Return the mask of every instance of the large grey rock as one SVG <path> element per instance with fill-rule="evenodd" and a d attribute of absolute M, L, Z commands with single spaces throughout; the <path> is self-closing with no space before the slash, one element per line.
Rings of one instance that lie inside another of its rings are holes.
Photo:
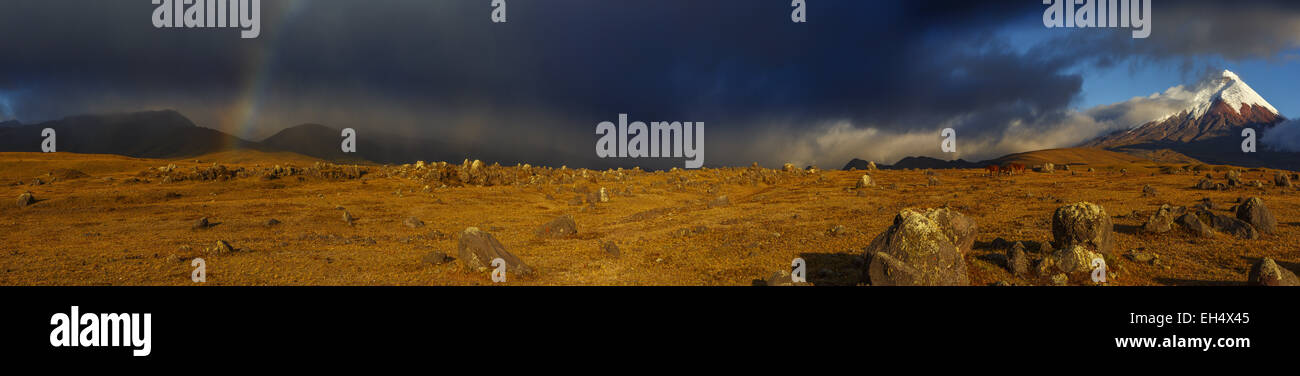
<path fill-rule="evenodd" d="M 471 270 L 491 269 L 492 260 L 500 258 L 506 262 L 506 272 L 521 275 L 533 274 L 534 269 L 526 264 L 519 258 L 506 250 L 504 246 L 490 234 L 475 227 L 468 227 L 460 233 L 458 244 L 458 258 L 465 267 Z"/>
<path fill-rule="evenodd" d="M 1052 225 L 1055 247 L 1062 249 L 1066 249 L 1074 245 L 1083 245 L 1094 251 L 1108 256 L 1114 247 L 1114 237 L 1113 224 L 1111 218 L 1101 206 L 1088 202 L 1080 202 L 1058 208 L 1053 214 Z"/>
<path fill-rule="evenodd" d="M 1239 219 L 1225 215 L 1208 212 L 1201 212 L 1200 216 L 1207 218 L 1207 222 L 1214 230 L 1244 239 L 1258 239 L 1259 235 L 1255 228 L 1248 223 Z"/>
<path fill-rule="evenodd" d="M 1264 258 L 1253 266 L 1248 275 L 1248 283 L 1252 285 L 1265 286 L 1300 286 L 1300 282 L 1295 273 L 1281 267 L 1271 258 Z"/>
<path fill-rule="evenodd" d="M 915 286 L 970 285 L 966 266 L 962 254 L 941 225 L 921 212 L 906 208 L 896 216 L 892 225 L 874 239 L 870 245 L 865 249 L 864 256 L 868 260 L 867 271 L 871 284 L 881 286 Z"/>
<path fill-rule="evenodd" d="M 1261 198 L 1254 197 L 1250 197 L 1237 207 L 1236 212 L 1236 218 L 1244 221 L 1255 227 L 1256 230 L 1265 234 L 1273 234 L 1276 229 L 1276 220 L 1270 211 L 1264 204 Z"/>

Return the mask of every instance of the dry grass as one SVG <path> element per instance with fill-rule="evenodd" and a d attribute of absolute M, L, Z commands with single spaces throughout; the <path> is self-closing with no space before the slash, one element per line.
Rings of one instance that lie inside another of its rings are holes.
<path fill-rule="evenodd" d="M 1190 189 L 1205 173 L 1161 174 L 1158 164 L 1130 165 L 1126 176 L 1108 170 L 1042 173 L 992 179 L 975 170 L 935 171 L 943 184 L 931 187 L 922 171 L 873 171 L 877 186 L 859 195 L 852 188 L 862 172 L 789 173 L 743 168 L 652 173 L 627 171 L 623 179 L 595 174 L 575 182 L 422 189 L 428 183 L 392 173 L 402 167 L 374 165 L 365 177 L 350 180 L 238 178 L 224 181 L 130 182 L 145 170 L 175 163 L 180 170 L 210 165 L 213 159 L 251 170 L 284 163 L 303 167 L 313 161 L 303 156 L 247 153 L 179 161 L 149 160 L 100 155 L 0 153 L 0 180 L 6 201 L 0 208 L 0 285 L 191 285 L 189 258 L 199 256 L 207 260 L 208 285 L 491 285 L 488 275 L 462 269 L 457 262 L 436 266 L 420 261 L 424 254 L 437 250 L 456 256 L 456 234 L 472 225 L 491 232 L 510 250 L 539 271 L 534 277 L 511 277 L 509 285 L 748 285 L 788 266 L 795 256 L 808 260 L 810 280 L 816 284 L 857 284 L 861 278 L 855 257 L 901 208 L 950 206 L 973 217 L 980 225 L 976 248 L 966 258 L 973 283 L 1047 284 L 1043 280 L 1014 278 L 1001 266 L 1003 250 L 986 247 L 993 240 L 1050 241 L 1050 215 L 1055 208 L 1078 200 L 1099 203 L 1115 218 L 1118 250 L 1140 248 L 1159 254 L 1162 264 L 1154 266 L 1118 259 L 1111 268 L 1119 274 L 1112 285 L 1238 284 L 1244 281 L 1250 264 L 1260 257 L 1273 257 L 1288 266 L 1299 259 L 1300 194 L 1271 186 L 1211 192 Z M 1190 205 L 1206 196 L 1225 208 L 1239 196 L 1261 196 L 1279 220 L 1278 234 L 1252 241 L 1219 235 L 1209 240 L 1178 234 L 1151 235 L 1137 230 L 1159 204 Z M 580 234 L 566 239 L 539 239 L 532 233 L 540 225 L 563 213 L 574 216 Z M 91 176 L 34 186 L 27 183 L 57 169 L 76 169 Z M 610 202 L 593 205 L 570 205 L 575 195 L 602 187 L 614 193 Z M 201 252 L 221 239 L 242 251 L 221 255 Z M 13 201 L 26 190 L 42 201 L 20 209 Z M 601 241 L 616 241 L 623 255 L 612 258 L 601 251 Z M 1242 179 L 1271 181 L 1272 171 L 1250 171 Z M 190 228 L 201 216 L 219 224 L 203 231 Z M 710 207 L 708 203 L 721 194 L 729 197 L 731 206 Z M 411 215 L 428 224 L 415 230 L 402 224 Z M 343 221 L 340 206 L 358 218 L 352 227 Z M 1160 190 L 1156 197 L 1141 197 L 1144 183 Z M 271 217 L 284 223 L 273 227 L 262 226 Z M 843 234 L 827 233 L 838 224 L 848 230 Z"/>

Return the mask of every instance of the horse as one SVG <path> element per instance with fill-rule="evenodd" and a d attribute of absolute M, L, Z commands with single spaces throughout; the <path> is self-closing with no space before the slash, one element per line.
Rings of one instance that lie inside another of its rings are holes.
<path fill-rule="evenodd" d="M 1025 170 L 1025 166 L 1023 164 L 1015 163 L 1010 163 L 1004 167 L 1008 174 L 1014 175 L 1017 174 L 1023 174 Z"/>
<path fill-rule="evenodd" d="M 985 167 L 985 169 L 989 174 L 990 178 L 996 176 L 1000 174 L 1000 168 L 999 166 L 994 164 L 995 165 L 989 165 Z"/>

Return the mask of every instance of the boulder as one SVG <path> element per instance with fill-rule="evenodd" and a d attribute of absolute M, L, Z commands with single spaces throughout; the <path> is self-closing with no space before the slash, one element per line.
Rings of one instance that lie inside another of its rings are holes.
<path fill-rule="evenodd" d="M 1201 212 L 1199 216 L 1207 217 L 1210 227 L 1217 231 L 1244 239 L 1258 239 L 1259 235 L 1255 228 L 1248 223 L 1239 219 L 1225 215 L 1208 212 Z"/>
<path fill-rule="evenodd" d="M 1102 254 L 1092 251 L 1088 247 L 1081 245 L 1074 245 L 1067 248 L 1055 251 L 1048 259 L 1052 260 L 1052 265 L 1059 271 L 1066 274 L 1089 273 L 1093 270 L 1093 261 L 1103 257 Z"/>
<path fill-rule="evenodd" d="M 500 258 L 506 262 L 506 272 L 518 275 L 528 275 L 533 273 L 534 269 L 526 264 L 516 256 L 506 250 L 504 246 L 490 234 L 475 227 L 468 227 L 460 233 L 458 244 L 458 258 L 464 266 L 470 270 L 478 270 L 483 271 L 493 268 L 491 264 L 493 259 Z"/>
<path fill-rule="evenodd" d="M 1094 251 L 1108 256 L 1112 251 L 1115 237 L 1111 218 L 1101 206 L 1088 202 L 1079 202 L 1066 206 L 1060 207 L 1054 212 L 1052 220 L 1052 231 L 1054 238 L 1054 245 L 1061 249 L 1067 249 L 1074 245 L 1083 245 Z"/>
<path fill-rule="evenodd" d="M 199 230 L 206 229 L 212 226 L 212 225 L 207 217 L 202 217 L 194 222 L 191 228 L 194 230 Z"/>
<path fill-rule="evenodd" d="M 871 284 L 879 286 L 915 286 L 970 285 L 963 256 L 939 223 L 927 217 L 924 213 L 910 209 L 906 209 L 897 214 L 892 225 L 876 237 L 864 251 L 864 258 L 868 260 L 867 271 Z"/>
<path fill-rule="evenodd" d="M 944 207 L 942 208 L 927 209 L 924 214 L 928 218 L 938 223 L 953 245 L 957 247 L 957 250 L 963 254 L 967 253 L 972 249 L 978 229 L 978 226 L 974 220 L 959 212 Z"/>
<path fill-rule="evenodd" d="M 727 195 L 723 195 L 719 196 L 707 204 L 707 208 L 726 207 L 732 205 Z"/>
<path fill-rule="evenodd" d="M 1211 233 L 1208 226 L 1205 225 L 1199 218 L 1199 217 L 1191 213 L 1187 213 L 1180 216 L 1176 219 L 1176 223 L 1187 232 L 1195 236 L 1202 237 L 1210 237 Z"/>
<path fill-rule="evenodd" d="M 1250 285 L 1263 286 L 1300 286 L 1300 279 L 1298 279 L 1296 274 L 1291 271 L 1281 267 L 1271 258 L 1264 258 L 1253 266 L 1250 271 L 1248 277 L 1248 282 Z"/>
<path fill-rule="evenodd" d="M 572 216 L 566 214 L 555 218 L 539 227 L 535 232 L 536 236 L 551 238 L 565 238 L 577 234 L 576 223 Z"/>
<path fill-rule="evenodd" d="M 1255 227 L 1255 229 L 1264 234 L 1273 234 L 1276 229 L 1277 222 L 1273 215 L 1260 198 L 1254 197 L 1250 197 L 1237 207 L 1236 212 L 1236 218 L 1246 222 Z"/>
<path fill-rule="evenodd" d="M 874 186 L 872 176 L 863 174 L 860 178 L 854 187 L 859 189 Z"/>
<path fill-rule="evenodd" d="M 24 192 L 18 196 L 17 202 L 17 206 L 21 208 L 29 206 L 35 203 L 36 201 L 32 192 Z"/>
<path fill-rule="evenodd" d="M 1145 223 L 1143 227 L 1143 231 L 1154 233 L 1164 233 L 1170 231 L 1176 218 L 1185 212 L 1184 207 L 1171 207 L 1168 205 L 1162 205 Z"/>
<path fill-rule="evenodd" d="M 613 257 L 619 257 L 621 254 L 620 250 L 616 243 L 612 241 L 605 241 L 601 242 L 600 249 L 606 254 Z"/>
<path fill-rule="evenodd" d="M 1007 253 L 1006 263 L 1009 272 L 1016 276 L 1023 276 L 1027 274 L 1029 270 L 1029 259 L 1024 250 L 1024 246 L 1018 241 Z"/>

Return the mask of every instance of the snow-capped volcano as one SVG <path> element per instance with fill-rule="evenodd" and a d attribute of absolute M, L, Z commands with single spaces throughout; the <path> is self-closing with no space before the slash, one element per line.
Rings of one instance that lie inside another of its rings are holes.
<path fill-rule="evenodd" d="M 1224 70 L 1221 74 L 1202 81 L 1189 91 L 1173 90 L 1164 94 L 1183 101 L 1187 104 L 1185 108 L 1128 130 L 1112 133 L 1086 143 L 1082 146 L 1109 148 L 1141 144 L 1189 143 L 1227 136 L 1240 137 L 1240 127 L 1268 128 L 1284 120 L 1278 111 L 1233 72 Z"/>

